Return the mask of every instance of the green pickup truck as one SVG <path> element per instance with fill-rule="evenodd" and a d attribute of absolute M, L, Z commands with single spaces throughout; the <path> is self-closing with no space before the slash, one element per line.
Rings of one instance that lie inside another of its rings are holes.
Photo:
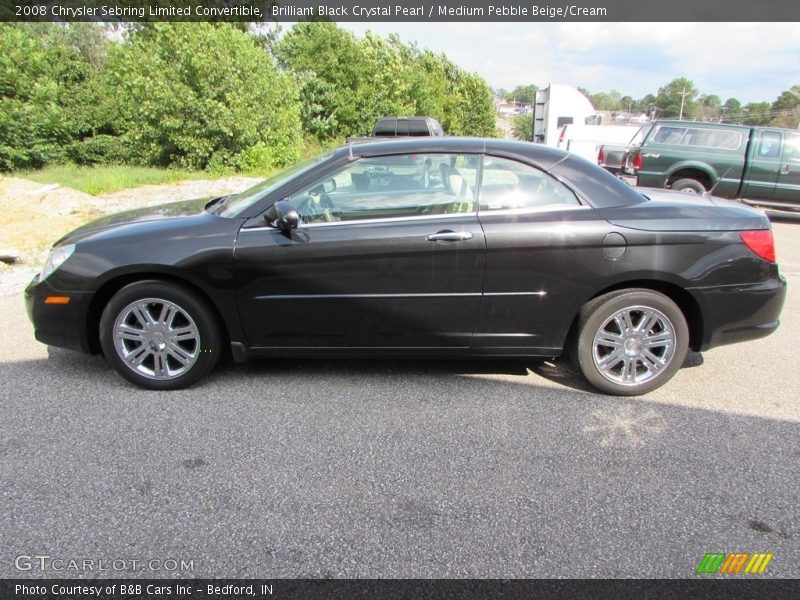
<path fill-rule="evenodd" d="M 624 171 L 629 177 L 621 176 L 639 186 L 671 189 L 699 193 L 711 191 L 717 196 L 740 199 L 745 203 L 781 209 L 800 210 L 800 131 L 766 127 L 757 127 L 682 121 L 658 120 L 647 126 L 641 143 L 630 148 L 626 156 Z"/>

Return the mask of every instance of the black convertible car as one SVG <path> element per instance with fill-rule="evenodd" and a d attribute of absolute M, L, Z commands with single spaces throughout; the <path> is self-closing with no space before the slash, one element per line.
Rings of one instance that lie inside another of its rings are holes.
<path fill-rule="evenodd" d="M 776 329 L 787 288 L 775 262 L 772 233 L 767 218 L 755 210 L 717 198 L 633 189 L 597 166 L 561 151 L 528 143 L 466 138 L 423 138 L 345 146 L 275 176 L 235 196 L 176 203 L 114 215 L 86 225 L 57 242 L 43 270 L 26 289 L 26 303 L 39 342 L 104 355 L 121 375 L 142 387 L 165 390 L 189 386 L 208 373 L 225 351 L 238 362 L 256 356 L 556 357 L 568 352 L 593 387 L 610 394 L 643 394 L 664 384 L 681 367 L 687 352 L 765 336 Z"/>

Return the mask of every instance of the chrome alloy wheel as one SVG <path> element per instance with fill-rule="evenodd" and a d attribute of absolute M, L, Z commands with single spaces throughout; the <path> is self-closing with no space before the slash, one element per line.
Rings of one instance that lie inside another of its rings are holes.
<path fill-rule="evenodd" d="M 658 310 L 647 306 L 631 306 L 618 311 L 605 321 L 594 336 L 592 357 L 596 368 L 603 377 L 611 382 L 627 386 L 638 385 L 649 381 L 666 368 L 670 363 L 675 353 L 675 328 L 667 316 Z"/>
<path fill-rule="evenodd" d="M 145 298 L 133 302 L 120 311 L 114 323 L 113 332 L 115 350 L 126 366 L 140 375 L 150 379 L 161 380 L 175 379 L 190 370 L 197 360 L 201 351 L 201 340 L 197 324 L 186 311 L 175 303 L 160 298 Z"/>

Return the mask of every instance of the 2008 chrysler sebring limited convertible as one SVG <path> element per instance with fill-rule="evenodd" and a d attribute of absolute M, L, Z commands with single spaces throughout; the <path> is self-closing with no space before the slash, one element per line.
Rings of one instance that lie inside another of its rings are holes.
<path fill-rule="evenodd" d="M 687 352 L 765 336 L 776 329 L 787 286 L 776 266 L 770 222 L 760 212 L 725 200 L 682 193 L 633 189 L 597 166 L 558 150 L 528 143 L 464 138 L 430 138 L 348 145 L 271 178 L 234 196 L 177 203 L 105 217 L 74 231 L 57 242 L 43 270 L 26 289 L 26 303 L 39 342 L 104 355 L 122 376 L 144 388 L 166 390 L 189 386 L 208 373 L 227 349 L 237 362 L 255 356 L 555 357 L 567 352 L 591 384 L 607 394 L 643 394 L 662 385 L 681 367 Z"/>

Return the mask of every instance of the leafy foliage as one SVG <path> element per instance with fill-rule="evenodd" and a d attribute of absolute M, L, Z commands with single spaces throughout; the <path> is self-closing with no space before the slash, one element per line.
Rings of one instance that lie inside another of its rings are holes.
<path fill-rule="evenodd" d="M 469 135 L 494 135 L 494 110 L 491 90 L 485 82 L 476 75 L 465 72 L 444 56 L 420 50 L 414 45 L 404 44 L 395 34 L 385 39 L 370 33 L 359 39 L 330 22 L 304 22 L 294 26 L 273 48 L 283 67 L 296 74 L 301 93 L 303 131 L 319 140 L 368 134 L 377 119 L 387 115 L 422 115 L 436 117 L 450 133 Z"/>
<path fill-rule="evenodd" d="M 39 35 L 34 27 L 0 24 L 0 170 L 38 167 L 64 158 L 64 151 L 79 134 L 84 124 L 77 100 L 84 96 L 82 89 L 91 76 L 89 66 L 77 50 L 68 46 L 51 44 L 46 37 Z"/>
<path fill-rule="evenodd" d="M 530 84 L 532 85 L 518 85 L 510 92 L 504 92 L 502 95 L 506 101 L 526 104 L 530 104 L 534 101 L 534 96 L 538 88 L 536 85 Z"/>
<path fill-rule="evenodd" d="M 114 48 L 109 59 L 108 75 L 110 84 L 116 91 L 118 123 L 139 162 L 159 166 L 175 165 L 186 168 L 223 170 L 227 168 L 268 168 L 293 161 L 299 154 L 301 139 L 296 85 L 291 78 L 278 72 L 270 58 L 253 40 L 236 28 L 223 24 L 195 23 L 154 23 L 133 32 L 129 43 Z"/>
<path fill-rule="evenodd" d="M 531 140 L 533 135 L 533 114 L 522 114 L 514 117 L 512 124 L 512 129 L 514 137 L 519 140 Z"/>

